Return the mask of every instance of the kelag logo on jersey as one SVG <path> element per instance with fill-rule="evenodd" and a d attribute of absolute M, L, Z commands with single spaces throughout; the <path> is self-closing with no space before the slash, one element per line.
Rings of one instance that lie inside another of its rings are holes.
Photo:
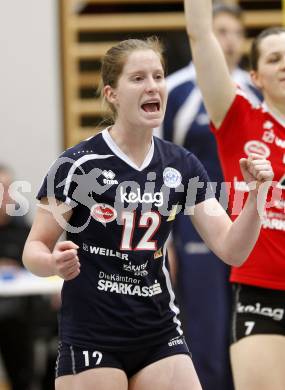
<path fill-rule="evenodd" d="M 176 188 L 181 184 L 182 178 L 181 173 L 177 170 L 173 168 L 169 167 L 167 167 L 166 169 L 165 167 L 163 174 L 164 184 L 168 187 L 172 188 Z"/>
<path fill-rule="evenodd" d="M 115 220 L 117 216 L 117 213 L 115 209 L 111 206 L 107 204 L 99 203 L 93 206 L 91 210 L 91 216 L 96 220 L 103 223 L 107 223 L 111 222 Z"/>
<path fill-rule="evenodd" d="M 131 191 L 128 193 L 125 191 L 123 187 L 120 187 L 120 197 L 122 202 L 133 203 L 146 203 L 153 204 L 158 207 L 161 207 L 163 204 L 163 193 L 161 192 L 150 193 L 146 192 L 142 194 L 140 188 L 137 188 L 136 191 Z"/>

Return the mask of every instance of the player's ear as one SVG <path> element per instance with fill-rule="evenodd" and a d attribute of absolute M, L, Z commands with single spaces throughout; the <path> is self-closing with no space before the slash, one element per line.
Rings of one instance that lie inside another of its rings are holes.
<path fill-rule="evenodd" d="M 250 76 L 253 83 L 257 88 L 262 89 L 262 84 L 259 79 L 259 75 L 257 71 L 253 70 L 250 71 Z"/>
<path fill-rule="evenodd" d="M 114 105 L 116 103 L 117 95 L 115 91 L 110 85 L 106 85 L 103 90 L 104 94 L 104 96 L 108 102 Z"/>

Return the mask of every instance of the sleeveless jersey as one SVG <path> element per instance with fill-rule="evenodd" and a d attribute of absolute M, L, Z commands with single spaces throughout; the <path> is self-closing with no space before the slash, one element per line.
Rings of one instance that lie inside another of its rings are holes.
<path fill-rule="evenodd" d="M 239 159 L 246 156 L 251 152 L 259 153 L 270 160 L 273 168 L 275 185 L 269 194 L 265 212 L 262 218 L 262 229 L 256 245 L 246 262 L 239 268 L 233 267 L 231 275 L 231 281 L 253 285 L 267 288 L 285 290 L 285 197 L 285 122 L 271 113 L 265 104 L 258 107 L 252 106 L 241 91 L 238 91 L 234 101 L 227 114 L 218 132 L 212 124 L 212 128 L 216 136 L 219 154 L 226 182 L 230 182 L 231 186 L 229 203 L 233 219 L 238 215 L 248 189 L 243 180 L 239 165 Z"/>

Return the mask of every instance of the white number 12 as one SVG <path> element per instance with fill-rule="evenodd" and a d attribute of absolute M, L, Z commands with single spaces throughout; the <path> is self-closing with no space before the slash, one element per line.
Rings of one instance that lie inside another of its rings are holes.
<path fill-rule="evenodd" d="M 133 235 L 135 227 L 135 211 L 131 212 L 123 212 L 121 217 L 124 223 L 123 230 L 121 245 L 120 250 L 157 250 L 157 241 L 152 239 L 152 238 L 158 229 L 161 222 L 161 218 L 159 213 L 151 211 L 143 213 L 140 217 L 138 227 L 141 228 L 148 228 L 143 236 L 135 248 L 132 247 L 132 243 Z"/>
<path fill-rule="evenodd" d="M 95 361 L 95 365 L 99 365 L 102 359 L 102 353 L 98 351 L 94 351 L 92 354 L 92 357 L 96 359 L 97 357 L 96 363 Z M 83 353 L 85 361 L 85 366 L 88 367 L 89 367 L 90 363 L 89 356 L 89 351 L 83 351 Z"/>

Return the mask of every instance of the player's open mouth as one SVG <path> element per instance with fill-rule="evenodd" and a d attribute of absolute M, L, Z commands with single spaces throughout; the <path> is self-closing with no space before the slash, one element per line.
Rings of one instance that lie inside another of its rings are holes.
<path fill-rule="evenodd" d="M 160 102 L 158 101 L 150 101 L 141 105 L 141 108 L 146 112 L 158 112 L 160 109 Z"/>

